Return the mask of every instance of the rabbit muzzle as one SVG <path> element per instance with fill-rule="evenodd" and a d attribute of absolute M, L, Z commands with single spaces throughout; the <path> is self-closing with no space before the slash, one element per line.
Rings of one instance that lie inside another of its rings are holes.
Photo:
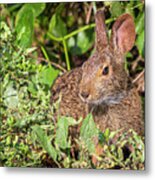
<path fill-rule="evenodd" d="M 80 97 L 82 101 L 88 103 L 88 99 L 90 95 L 88 91 L 82 91 L 79 93 L 79 97 Z"/>

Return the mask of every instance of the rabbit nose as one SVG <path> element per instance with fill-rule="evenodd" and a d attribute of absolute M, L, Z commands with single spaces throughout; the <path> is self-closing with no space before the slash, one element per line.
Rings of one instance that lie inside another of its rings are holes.
<path fill-rule="evenodd" d="M 87 99 L 89 95 L 89 93 L 87 92 L 83 92 L 85 91 L 81 92 L 81 96 L 85 99 Z"/>

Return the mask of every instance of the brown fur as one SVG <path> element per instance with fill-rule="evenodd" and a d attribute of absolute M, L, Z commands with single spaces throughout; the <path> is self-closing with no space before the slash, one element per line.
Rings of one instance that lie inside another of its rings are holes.
<path fill-rule="evenodd" d="M 115 130 L 122 129 L 123 132 L 131 128 L 135 130 L 138 134 L 142 135 L 144 132 L 144 125 L 143 121 L 142 114 L 141 100 L 135 88 L 131 83 L 130 79 L 128 75 L 124 69 L 124 57 L 125 53 L 131 49 L 134 43 L 135 39 L 135 29 L 133 19 L 129 14 L 125 14 L 119 17 L 114 24 L 112 30 L 112 35 L 110 40 L 107 38 L 103 15 L 103 11 L 98 11 L 96 17 L 96 52 L 84 63 L 82 67 L 74 69 L 68 72 L 57 78 L 51 90 L 52 94 L 51 99 L 51 103 L 56 102 L 61 93 L 61 99 L 60 106 L 58 111 L 59 115 L 70 116 L 78 120 L 80 117 L 84 118 L 90 112 L 92 112 L 95 121 L 98 127 L 103 131 L 107 128 L 111 130 Z M 103 75 L 103 70 L 108 66 L 108 73 L 105 75 Z"/>

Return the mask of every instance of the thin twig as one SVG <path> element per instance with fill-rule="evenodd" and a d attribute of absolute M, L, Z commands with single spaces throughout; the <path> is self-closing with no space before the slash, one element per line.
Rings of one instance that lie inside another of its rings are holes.
<path fill-rule="evenodd" d="M 144 74 L 145 71 L 143 70 L 132 82 L 132 83 L 136 83 Z"/>
<path fill-rule="evenodd" d="M 45 62 L 49 63 L 59 69 L 63 71 L 63 72 L 67 72 L 67 70 L 58 64 L 54 62 L 50 61 L 48 61 L 48 60 L 41 57 L 38 58 L 38 59 Z"/>
<path fill-rule="evenodd" d="M 86 24 L 89 24 L 90 18 L 92 11 L 92 7 L 93 9 L 92 3 L 89 7 L 86 17 Z"/>

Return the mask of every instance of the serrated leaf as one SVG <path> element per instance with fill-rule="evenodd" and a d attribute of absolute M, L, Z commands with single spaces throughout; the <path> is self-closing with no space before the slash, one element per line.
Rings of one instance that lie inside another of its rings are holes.
<path fill-rule="evenodd" d="M 4 90 L 4 95 L 3 96 L 5 105 L 10 108 L 16 108 L 18 105 L 18 96 L 17 91 L 13 86 L 13 82 L 10 82 L 7 86 L 5 92 Z"/>
<path fill-rule="evenodd" d="M 55 162 L 57 158 L 57 153 L 55 149 L 52 145 L 51 142 L 48 137 L 43 130 L 39 125 L 36 125 L 32 127 L 34 133 L 36 134 L 37 138 L 38 141 L 44 150 L 52 157 Z"/>
<path fill-rule="evenodd" d="M 69 147 L 69 144 L 67 140 L 68 136 L 68 129 L 69 125 L 68 122 L 68 118 L 66 117 L 61 117 L 58 119 L 57 126 L 56 137 L 55 142 L 60 148 L 65 149 Z"/>
<path fill-rule="evenodd" d="M 70 144 L 68 140 L 68 136 L 69 126 L 73 126 L 78 124 L 80 123 L 82 119 L 81 119 L 78 121 L 77 121 L 71 117 L 63 117 L 63 116 L 59 118 L 57 123 L 57 127 L 56 136 L 55 142 L 60 148 L 65 149 L 70 147 Z"/>
<path fill-rule="evenodd" d="M 94 139 L 97 135 L 98 138 L 98 130 L 91 114 L 88 114 L 86 118 L 83 121 L 82 125 L 80 129 L 80 136 L 81 138 L 84 142 L 89 152 L 92 153 L 95 151 L 95 145 L 93 141 L 93 137 Z"/>

